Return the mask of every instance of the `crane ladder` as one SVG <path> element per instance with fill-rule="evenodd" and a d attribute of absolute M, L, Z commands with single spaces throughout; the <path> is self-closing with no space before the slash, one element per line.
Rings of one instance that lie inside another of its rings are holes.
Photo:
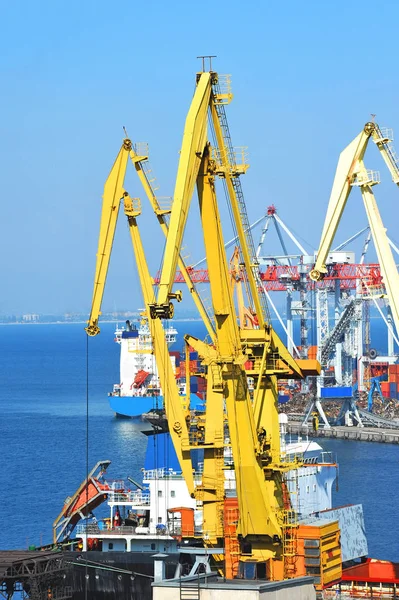
<path fill-rule="evenodd" d="M 399 186 L 399 159 L 392 143 L 393 136 L 391 130 L 384 128 L 380 128 L 376 123 L 373 135 L 373 139 L 383 156 L 392 176 L 393 181 Z"/>
<path fill-rule="evenodd" d="M 180 577 L 180 583 L 179 587 L 180 595 L 180 600 L 200 600 L 200 581 L 198 576 L 196 580 L 193 581 L 191 578 L 187 581 L 185 577 Z"/>
<path fill-rule="evenodd" d="M 292 505 L 290 495 L 286 481 L 282 481 L 282 485 L 284 509 L 283 513 L 282 534 L 283 557 L 284 561 L 284 579 L 289 579 L 295 577 L 296 573 L 297 552 L 298 540 L 298 529 L 297 514 L 296 510 L 292 509 Z"/>
<path fill-rule="evenodd" d="M 243 192 L 239 175 L 242 171 L 237 168 L 236 158 L 232 142 L 225 110 L 223 103 L 215 102 L 215 109 L 221 128 L 225 147 L 228 155 L 224 156 L 221 152 L 220 157 L 224 164 L 229 170 L 231 175 L 231 181 L 237 201 L 240 217 L 244 232 L 246 244 L 249 251 L 251 263 L 251 269 L 257 286 L 263 314 L 263 318 L 265 322 L 270 322 L 270 315 L 266 297 L 260 277 L 259 264 L 251 231 Z M 220 86 L 218 82 L 214 82 L 212 86 L 215 98 L 222 96 Z"/>

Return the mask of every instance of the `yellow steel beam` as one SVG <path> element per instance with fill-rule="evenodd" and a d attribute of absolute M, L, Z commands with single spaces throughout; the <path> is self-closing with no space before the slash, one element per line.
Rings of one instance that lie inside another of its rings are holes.
<path fill-rule="evenodd" d="M 264 556 L 266 560 L 276 555 L 276 549 L 271 540 L 275 540 L 281 551 L 281 529 L 278 516 L 282 506 L 281 490 L 276 489 L 276 480 L 266 477 L 261 455 L 257 453 L 259 445 L 254 419 L 253 409 L 247 386 L 247 379 L 244 366 L 246 358 L 242 351 L 241 342 L 237 325 L 229 274 L 214 186 L 214 180 L 209 159 L 209 147 L 205 152 L 197 182 L 198 194 L 211 291 L 216 323 L 218 362 L 222 369 L 223 383 L 230 437 L 235 468 L 240 517 L 238 528 L 238 533 L 243 536 L 262 536 L 264 540 Z"/>
<path fill-rule="evenodd" d="M 87 328 L 85 328 L 88 335 L 92 336 L 97 335 L 100 331 L 98 323 L 109 264 L 120 204 L 124 192 L 123 185 L 131 144 L 130 140 L 125 139 L 105 184 L 104 190 L 97 255 L 92 301 L 90 315 Z"/>
<path fill-rule="evenodd" d="M 391 145 L 392 140 L 384 137 L 383 132 L 379 126 L 375 123 L 371 123 L 374 127 L 373 126 L 372 134 L 373 140 L 377 146 L 383 158 L 383 159 L 391 174 L 393 182 L 399 186 L 399 168 L 397 160 L 396 155 Z"/>
<path fill-rule="evenodd" d="M 369 140 L 373 130 L 373 123 L 366 125 L 361 133 L 341 152 L 337 167 L 323 228 L 316 260 L 314 268 L 310 272 L 310 277 L 316 281 L 321 280 L 327 271 L 326 264 L 327 257 L 348 198 L 350 193 L 353 177 L 359 169 L 359 163 L 363 158 Z"/>
<path fill-rule="evenodd" d="M 211 90 L 211 82 L 210 73 L 202 73 L 199 77 L 195 93 L 186 120 L 180 157 L 177 174 L 172 207 L 162 269 L 160 279 L 157 301 L 153 305 L 151 312 L 152 318 L 171 318 L 173 311 L 173 307 L 170 302 L 170 298 L 182 299 L 180 294 L 172 294 L 172 289 L 190 204 L 202 155 L 206 141 L 207 131 L 207 114 Z"/>
<path fill-rule="evenodd" d="M 217 363 L 218 353 L 213 347 L 190 335 L 185 335 L 186 343 L 194 348 L 202 359 L 207 369 L 206 407 L 204 419 L 204 438 L 202 446 L 204 450 L 204 465 L 201 483 L 197 486 L 195 494 L 196 499 L 203 502 L 203 533 L 206 544 L 216 545 L 223 536 L 223 512 L 225 491 L 224 486 L 224 404 L 222 378 L 220 367 Z"/>
<path fill-rule="evenodd" d="M 371 186 L 366 185 L 360 187 L 364 204 L 380 266 L 382 276 L 395 325 L 396 331 L 399 332 L 399 275 L 388 239 L 386 232 Z"/>
<path fill-rule="evenodd" d="M 129 228 L 137 266 L 152 339 L 157 368 L 164 399 L 164 406 L 174 447 L 190 494 L 194 493 L 194 485 L 193 472 L 190 452 L 186 418 L 190 416 L 188 412 L 184 412 L 175 379 L 163 327 L 160 320 L 151 320 L 149 312 L 149 306 L 154 300 L 153 281 L 150 275 L 136 218 L 140 211 L 134 209 L 131 198 L 125 196 L 125 212 L 128 218 Z"/>
<path fill-rule="evenodd" d="M 143 156 L 139 156 L 132 147 L 130 153 L 130 157 L 142 186 L 151 205 L 157 218 L 161 228 L 166 238 L 168 234 L 168 224 L 162 211 L 155 194 L 143 168 L 142 163 L 149 157 Z M 188 271 L 183 259 L 180 254 L 178 260 L 178 265 L 189 291 L 192 296 L 197 309 L 211 339 L 215 340 L 215 333 L 213 325 L 200 296 L 197 291 Z"/>
<path fill-rule="evenodd" d="M 246 239 L 245 232 L 233 183 L 233 178 L 239 175 L 233 174 L 229 168 L 225 168 L 225 179 L 235 224 L 246 270 L 250 290 L 254 306 L 255 312 L 258 318 L 260 326 L 265 326 L 263 311 L 260 300 L 259 292 L 253 271 L 252 257 L 250 255 Z M 229 156 L 229 152 L 226 146 L 221 125 L 215 105 L 215 101 L 211 101 L 211 118 L 213 123 L 217 145 L 219 149 L 220 156 L 225 158 Z"/>

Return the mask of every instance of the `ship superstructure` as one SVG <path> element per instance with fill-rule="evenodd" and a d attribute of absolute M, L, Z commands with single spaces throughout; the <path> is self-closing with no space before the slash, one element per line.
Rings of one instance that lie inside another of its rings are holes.
<path fill-rule="evenodd" d="M 126 417 L 137 417 L 153 409 L 161 409 L 163 405 L 163 397 L 153 349 L 153 345 L 148 320 L 142 315 L 138 326 L 126 320 L 126 327 L 117 327 L 115 333 L 115 342 L 120 345 L 120 383 L 114 384 L 113 390 L 109 395 L 110 406 L 117 416 Z M 177 330 L 169 323 L 165 328 L 165 337 L 169 348 L 176 340 Z M 171 353 L 170 358 L 173 370 L 176 375 L 176 358 L 179 353 Z M 185 393 L 185 383 L 182 383 L 182 393 Z"/>
<path fill-rule="evenodd" d="M 185 538 L 201 538 L 206 528 L 203 515 L 203 503 L 191 497 L 177 459 L 169 433 L 147 434 L 148 442 L 142 484 L 131 480 L 105 480 L 105 468 L 90 482 L 88 503 L 90 518 L 78 523 L 84 511 L 86 488 L 84 484 L 72 498 L 70 510 L 64 510 L 64 519 L 68 519 L 68 527 L 64 526 L 65 520 L 56 520 L 54 527 L 54 542 L 61 542 L 77 538 L 74 543 L 83 545 L 84 549 L 126 551 L 161 550 L 166 552 L 165 543 L 171 551 L 177 549 L 177 542 Z M 285 430 L 283 424 L 281 430 L 288 459 L 301 455 L 304 465 L 285 475 L 291 505 L 296 509 L 299 519 L 314 518 L 321 513 L 332 509 L 332 488 L 336 478 L 338 466 L 335 459 L 330 452 L 325 452 L 317 442 L 299 439 L 285 443 Z M 235 473 L 231 450 L 227 442 L 224 452 L 224 494 L 226 499 L 236 499 L 237 494 Z M 196 456 L 194 477 L 198 486 L 204 481 L 203 462 L 203 451 L 199 450 Z M 95 502 L 97 488 L 108 505 L 108 513 L 100 519 L 94 517 L 93 511 L 101 502 Z M 104 461 L 100 464 L 108 467 L 110 461 Z M 75 512 L 75 503 L 81 514 Z"/>

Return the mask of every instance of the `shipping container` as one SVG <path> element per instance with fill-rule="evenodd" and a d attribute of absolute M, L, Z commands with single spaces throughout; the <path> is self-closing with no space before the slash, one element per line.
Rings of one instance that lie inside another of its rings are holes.
<path fill-rule="evenodd" d="M 321 387 L 320 394 L 321 398 L 347 398 L 353 396 L 353 392 L 352 387 Z"/>
<path fill-rule="evenodd" d="M 278 403 L 283 404 L 287 403 L 290 399 L 290 396 L 286 394 L 278 394 Z"/>

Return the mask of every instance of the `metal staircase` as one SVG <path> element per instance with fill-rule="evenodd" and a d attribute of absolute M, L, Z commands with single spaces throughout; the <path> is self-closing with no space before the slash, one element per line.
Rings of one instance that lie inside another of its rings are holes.
<path fill-rule="evenodd" d="M 284 475 L 284 479 L 282 483 L 283 504 L 284 506 L 282 528 L 282 540 L 284 563 L 284 580 L 296 577 L 296 564 L 298 556 L 298 514 L 292 503 L 292 494 L 298 496 L 298 481 L 296 476 L 296 472 L 289 472 Z M 294 489 L 289 490 L 288 485 L 289 481 L 294 481 Z M 294 475 L 294 480 L 288 479 L 290 475 Z"/>
<path fill-rule="evenodd" d="M 392 129 L 384 128 L 380 128 L 376 123 L 372 136 L 375 143 L 380 151 L 391 174 L 393 182 L 399 185 L 399 158 L 392 143 L 393 139 L 393 133 Z"/>
<path fill-rule="evenodd" d="M 296 574 L 297 548 L 297 533 L 298 525 L 296 522 L 296 512 L 291 510 L 289 511 L 284 511 L 284 521 L 282 529 L 283 537 L 282 535 L 284 563 L 284 579 L 294 578 Z"/>
<path fill-rule="evenodd" d="M 200 600 L 200 580 L 198 575 L 197 578 L 194 580 L 191 578 L 180 577 L 180 583 L 179 587 L 180 597 L 179 595 L 180 600 Z"/>
<path fill-rule="evenodd" d="M 144 142 L 138 142 L 133 145 L 135 154 L 140 158 L 140 162 L 141 168 L 153 193 L 159 189 L 159 185 L 156 183 L 156 179 L 152 168 L 150 164 L 149 159 L 148 143 Z"/>

